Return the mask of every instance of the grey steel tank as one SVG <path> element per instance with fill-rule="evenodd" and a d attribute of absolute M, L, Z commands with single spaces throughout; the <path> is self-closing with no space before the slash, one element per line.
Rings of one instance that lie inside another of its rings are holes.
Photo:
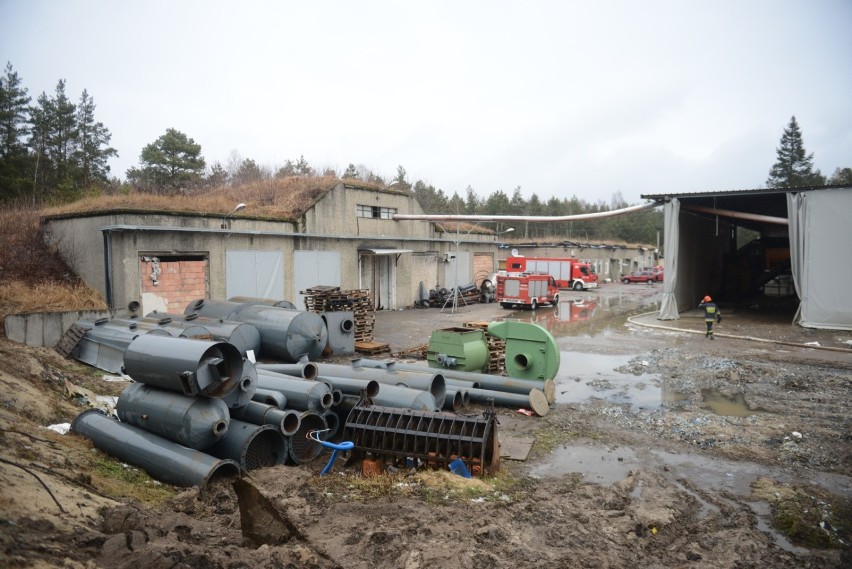
<path fill-rule="evenodd" d="M 246 303 L 242 304 L 225 301 L 211 301 L 202 299 L 190 303 L 184 313 L 196 312 L 201 316 L 207 318 L 224 318 L 254 325 L 258 329 L 261 339 L 261 354 L 265 357 L 278 359 L 290 362 L 298 362 L 303 355 L 312 360 L 318 359 L 327 345 L 328 333 L 324 322 L 320 316 L 314 313 L 289 309 Z"/>
<path fill-rule="evenodd" d="M 289 454 L 289 442 L 277 427 L 272 425 L 257 425 L 232 419 L 227 435 L 207 450 L 214 456 L 237 461 L 244 470 L 251 470 L 285 463 Z"/>
<path fill-rule="evenodd" d="M 259 353 L 261 343 L 260 334 L 255 326 L 236 321 L 223 318 L 215 318 L 203 317 L 194 312 L 187 314 L 162 313 L 155 311 L 148 314 L 146 318 L 170 317 L 175 326 L 189 326 L 196 325 L 205 328 L 213 340 L 226 341 L 236 346 L 244 356 L 250 351 Z"/>
<path fill-rule="evenodd" d="M 238 387 L 244 378 L 244 360 L 236 347 L 226 342 L 214 342 L 148 334 L 136 336 L 124 352 L 124 372 L 136 381 L 164 389 L 191 395 L 214 397 L 223 397 Z"/>
<path fill-rule="evenodd" d="M 282 300 L 262 298 L 241 296 L 235 296 L 228 299 L 228 301 L 241 303 L 271 306 L 282 308 L 295 309 L 299 309 L 291 302 L 286 300 Z"/>
<path fill-rule="evenodd" d="M 119 396 L 116 407 L 117 415 L 122 422 L 139 427 L 190 448 L 202 450 L 211 446 L 223 437 L 227 431 L 230 418 L 228 406 L 220 399 L 189 396 L 174 392 L 151 387 L 141 383 L 133 383 L 123 390 Z"/>

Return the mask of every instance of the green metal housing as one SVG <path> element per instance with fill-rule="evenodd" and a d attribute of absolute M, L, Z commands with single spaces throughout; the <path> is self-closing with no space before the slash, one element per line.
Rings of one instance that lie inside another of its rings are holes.
<path fill-rule="evenodd" d="M 488 363 L 489 352 L 484 330 L 471 328 L 456 327 L 432 331 L 427 355 L 428 367 L 457 370 L 482 372 Z"/>
<path fill-rule="evenodd" d="M 488 325 L 488 333 L 506 341 L 505 356 L 505 367 L 508 377 L 541 380 L 550 380 L 554 378 L 560 366 L 560 353 L 554 337 L 545 329 L 535 324 L 511 321 L 495 321 Z"/>

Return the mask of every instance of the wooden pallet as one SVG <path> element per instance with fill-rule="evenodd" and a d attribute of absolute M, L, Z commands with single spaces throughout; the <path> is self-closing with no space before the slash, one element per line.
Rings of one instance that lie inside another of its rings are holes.
<path fill-rule="evenodd" d="M 71 325 L 53 349 L 66 358 L 69 356 L 79 343 L 86 333 L 86 330 L 75 323 Z"/>
<path fill-rule="evenodd" d="M 355 350 L 358 352 L 372 355 L 386 353 L 390 353 L 390 346 L 385 343 L 370 341 L 355 341 Z"/>

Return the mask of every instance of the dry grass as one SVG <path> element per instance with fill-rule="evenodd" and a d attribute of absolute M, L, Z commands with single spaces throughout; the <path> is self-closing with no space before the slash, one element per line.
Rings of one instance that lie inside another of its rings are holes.
<path fill-rule="evenodd" d="M 91 196 L 70 204 L 45 209 L 42 213 L 47 216 L 99 211 L 119 210 L 168 211 L 178 213 L 212 214 L 221 215 L 230 213 L 237 203 L 245 203 L 248 207 L 234 216 L 263 217 L 277 219 L 293 219 L 308 209 L 340 180 L 334 177 L 292 177 L 258 181 L 235 187 L 225 186 L 195 191 L 191 193 L 168 196 L 132 191 L 122 195 Z"/>
<path fill-rule="evenodd" d="M 106 303 L 100 292 L 93 289 L 82 283 L 65 283 L 51 282 L 32 285 L 21 281 L 0 282 L 0 315 L 40 312 L 83 310 L 106 310 Z"/>

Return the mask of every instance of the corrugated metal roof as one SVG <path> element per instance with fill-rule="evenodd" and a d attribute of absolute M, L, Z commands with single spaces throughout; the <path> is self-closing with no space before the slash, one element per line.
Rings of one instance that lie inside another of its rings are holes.
<path fill-rule="evenodd" d="M 753 195 L 784 194 L 790 192 L 796 192 L 822 190 L 827 189 L 850 188 L 848 185 L 825 185 L 821 186 L 810 186 L 790 188 L 768 188 L 746 189 L 715 191 L 674 193 L 654 194 L 643 194 L 639 197 L 643 199 L 662 200 L 668 198 L 679 198 L 724 197 L 729 197 Z"/>

